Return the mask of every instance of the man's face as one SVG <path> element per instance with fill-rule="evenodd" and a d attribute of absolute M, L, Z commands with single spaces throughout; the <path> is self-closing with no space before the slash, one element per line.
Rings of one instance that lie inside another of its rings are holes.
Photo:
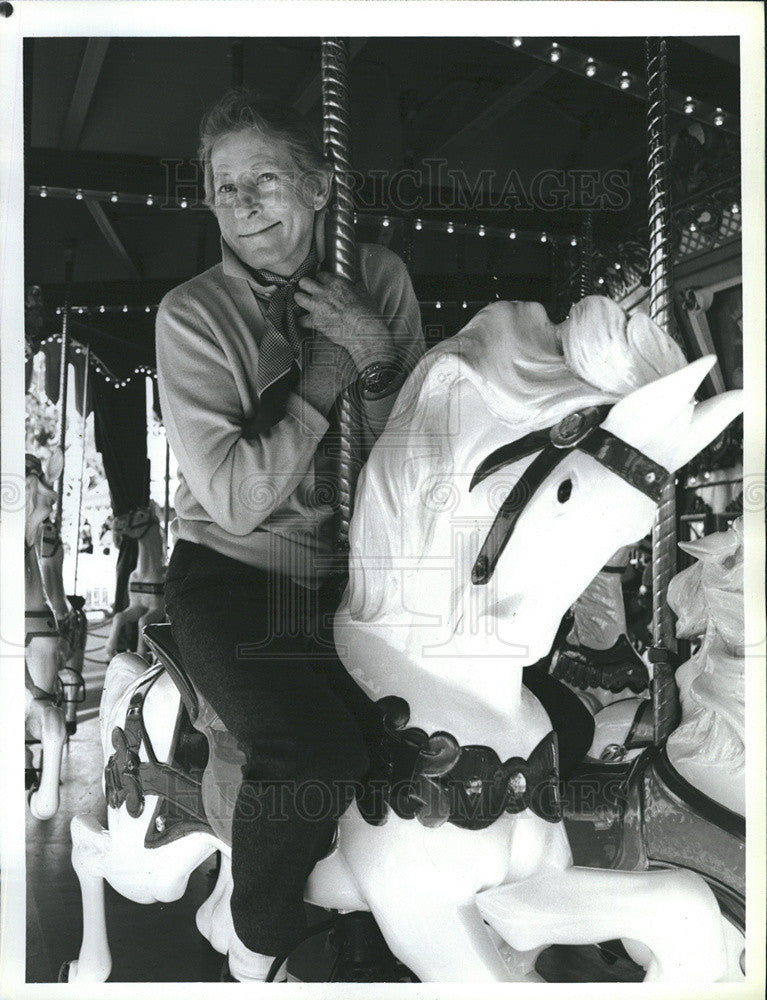
<path fill-rule="evenodd" d="M 315 212 L 327 202 L 329 185 L 327 176 L 306 179 L 294 162 L 286 144 L 249 129 L 225 135 L 216 142 L 211 153 L 211 165 L 213 177 L 214 209 L 224 240 L 244 262 L 256 269 L 266 269 L 284 276 L 290 276 L 308 255 L 313 240 Z"/>

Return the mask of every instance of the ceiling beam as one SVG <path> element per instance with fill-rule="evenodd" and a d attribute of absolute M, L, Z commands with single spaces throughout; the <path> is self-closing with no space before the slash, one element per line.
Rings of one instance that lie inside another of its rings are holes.
<path fill-rule="evenodd" d="M 547 81 L 557 74 L 555 67 L 541 66 L 535 69 L 527 76 L 510 86 L 494 101 L 468 122 L 442 140 L 439 146 L 429 155 L 434 156 L 442 155 L 450 143 L 460 140 L 476 138 L 477 134 L 488 129 L 500 118 L 506 115 L 515 107 L 545 85 Z"/>
<path fill-rule="evenodd" d="M 86 205 L 103 236 L 112 251 L 121 261 L 126 268 L 131 278 L 140 279 L 139 271 L 123 244 L 112 224 L 106 215 L 100 203 L 92 199 L 84 199 Z"/>
<path fill-rule="evenodd" d="M 65 150 L 74 150 L 78 146 L 88 111 L 90 107 L 98 78 L 100 74 L 110 39 L 99 37 L 88 39 L 60 137 L 59 146 Z"/>
<path fill-rule="evenodd" d="M 294 109 L 304 116 L 321 100 L 322 90 L 322 75 L 319 71 L 312 78 L 299 95 L 293 102 Z M 367 44 L 368 38 L 350 38 L 349 43 L 349 64 Z"/>

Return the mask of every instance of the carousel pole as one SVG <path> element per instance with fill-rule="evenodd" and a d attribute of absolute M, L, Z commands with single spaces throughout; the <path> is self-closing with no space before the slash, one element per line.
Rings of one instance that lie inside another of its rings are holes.
<path fill-rule="evenodd" d="M 593 293 L 593 217 L 591 211 L 586 211 L 583 217 L 580 240 L 580 299 L 584 298 Z"/>
<path fill-rule="evenodd" d="M 327 219 L 327 265 L 332 272 L 352 282 L 357 279 L 353 197 L 351 183 L 349 121 L 348 42 L 342 38 L 324 38 L 322 42 L 321 68 L 322 88 L 323 140 L 325 153 L 334 168 L 335 194 Z M 337 554 L 349 553 L 349 531 L 356 475 L 353 446 L 355 439 L 355 411 L 351 394 L 347 389 L 339 400 L 339 435 L 337 465 L 337 516 L 335 546 Z"/>
<path fill-rule="evenodd" d="M 669 205 L 667 185 L 667 160 L 669 148 L 667 130 L 667 76 L 666 43 L 664 38 L 647 38 L 646 43 L 648 86 L 648 145 L 650 318 L 669 335 L 672 321 L 671 264 L 669 257 Z M 652 586 L 653 614 L 652 623 L 653 647 L 649 653 L 654 666 L 653 694 L 655 743 L 665 739 L 678 722 L 679 704 L 671 656 L 676 650 L 674 622 L 667 600 L 668 585 L 676 569 L 676 505 L 674 476 L 663 489 L 652 533 Z"/>
<path fill-rule="evenodd" d="M 168 542 L 169 538 L 168 534 L 169 522 L 169 497 L 170 475 L 170 449 L 166 434 L 165 463 L 165 489 L 164 512 L 165 552 L 165 556 L 167 559 L 169 548 Z"/>
<path fill-rule="evenodd" d="M 62 311 L 62 326 L 59 383 L 59 445 L 65 462 L 67 400 L 68 396 L 68 380 L 67 375 L 69 347 L 69 319 L 73 277 L 74 255 L 74 244 L 70 243 L 65 246 L 64 253 L 64 301 Z M 58 499 L 57 508 L 54 524 L 60 535 L 63 517 L 64 466 L 62 470 L 58 485 Z"/>
<path fill-rule="evenodd" d="M 82 400 L 82 414 L 81 437 L 82 445 L 78 510 L 78 516 L 76 537 L 73 593 L 77 595 L 78 566 L 83 494 L 83 481 L 85 458 L 85 447 L 88 393 L 90 345 L 86 345 L 84 378 Z"/>

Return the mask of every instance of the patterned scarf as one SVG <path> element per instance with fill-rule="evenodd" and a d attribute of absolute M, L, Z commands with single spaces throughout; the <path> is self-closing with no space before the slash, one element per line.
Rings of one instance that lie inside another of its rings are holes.
<path fill-rule="evenodd" d="M 260 345 L 256 385 L 259 398 L 271 387 L 301 366 L 300 354 L 302 342 L 307 333 L 298 323 L 298 317 L 301 311 L 295 302 L 294 297 L 298 281 L 303 277 L 315 277 L 318 265 L 317 252 L 313 247 L 306 259 L 288 279 L 264 269 L 252 271 L 256 280 L 264 286 L 277 286 L 270 298 L 265 318 L 265 331 Z"/>

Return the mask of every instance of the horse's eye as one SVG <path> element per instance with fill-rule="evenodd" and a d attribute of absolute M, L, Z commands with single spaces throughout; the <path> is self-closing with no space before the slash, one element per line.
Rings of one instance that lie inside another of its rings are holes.
<path fill-rule="evenodd" d="M 564 504 L 570 498 L 572 491 L 572 480 L 568 478 L 558 485 L 557 498 L 560 503 Z"/>

